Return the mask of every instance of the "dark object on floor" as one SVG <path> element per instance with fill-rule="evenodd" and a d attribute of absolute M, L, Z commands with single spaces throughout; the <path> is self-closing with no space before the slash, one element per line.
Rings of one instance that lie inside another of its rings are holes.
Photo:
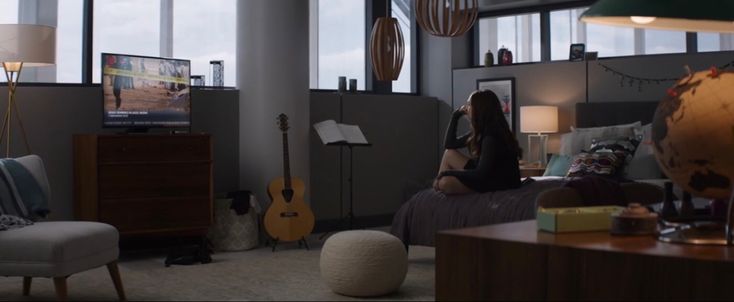
<path fill-rule="evenodd" d="M 230 208 L 236 212 L 240 216 L 247 214 L 249 210 L 250 206 L 250 202 L 251 192 L 246 190 L 242 191 L 237 191 L 231 192 L 227 194 L 227 198 L 231 198 L 232 202 Z"/>
<path fill-rule="evenodd" d="M 185 246 L 179 246 L 171 249 L 165 261 L 165 266 L 168 267 L 171 265 L 191 265 L 199 263 L 204 264 L 212 262 L 211 251 L 205 238 L 201 244 Z"/>

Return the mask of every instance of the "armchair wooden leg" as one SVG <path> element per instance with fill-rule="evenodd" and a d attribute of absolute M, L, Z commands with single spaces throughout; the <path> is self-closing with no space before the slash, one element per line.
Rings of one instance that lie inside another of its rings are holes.
<path fill-rule="evenodd" d="M 23 296 L 29 296 L 31 287 L 32 279 L 31 277 L 23 277 Z"/>
<path fill-rule="evenodd" d="M 53 280 L 54 280 L 54 284 L 57 296 L 58 301 L 66 301 L 67 299 L 67 277 L 54 277 Z"/>
<path fill-rule="evenodd" d="M 116 290 L 120 301 L 126 301 L 126 298 L 121 278 L 119 273 L 119 269 L 117 263 L 117 261 L 110 262 L 112 263 L 107 264 L 107 267 Z"/>

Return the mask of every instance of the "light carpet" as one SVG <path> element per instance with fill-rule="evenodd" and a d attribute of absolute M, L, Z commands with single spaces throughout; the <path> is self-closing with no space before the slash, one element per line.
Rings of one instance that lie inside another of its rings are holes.
<path fill-rule="evenodd" d="M 274 254 L 268 247 L 242 252 L 212 254 L 213 262 L 205 265 L 163 267 L 165 255 L 125 256 L 120 260 L 120 270 L 128 300 L 164 300 L 171 301 L 200 300 L 215 301 L 260 300 L 355 300 L 333 293 L 320 278 L 319 260 L 322 242 L 310 240 L 312 250 L 299 249 L 297 244 L 282 244 Z M 435 249 L 426 247 L 410 247 L 409 268 L 406 279 L 399 291 L 387 296 L 372 298 L 379 300 L 434 300 L 435 260 Z M 68 280 L 69 300 L 116 300 L 117 296 L 106 268 L 103 267 L 71 276 Z M 0 300 L 14 300 L 31 301 L 56 299 L 51 279 L 34 279 L 30 297 L 22 297 L 22 277 L 0 277 Z"/>

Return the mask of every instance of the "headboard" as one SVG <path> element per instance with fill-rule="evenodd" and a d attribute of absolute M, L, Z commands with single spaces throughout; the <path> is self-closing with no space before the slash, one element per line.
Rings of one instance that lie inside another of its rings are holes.
<path fill-rule="evenodd" d="M 642 101 L 638 102 L 608 102 L 586 103 L 576 103 L 576 127 L 582 128 L 606 126 L 633 123 L 637 121 L 641 121 L 643 125 L 651 123 L 655 112 L 660 101 Z"/>

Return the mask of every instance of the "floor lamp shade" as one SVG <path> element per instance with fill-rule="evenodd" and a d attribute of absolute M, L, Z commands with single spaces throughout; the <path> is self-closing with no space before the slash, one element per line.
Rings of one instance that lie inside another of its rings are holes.
<path fill-rule="evenodd" d="M 370 51 L 372 66 L 377 80 L 384 81 L 393 81 L 398 79 L 403 65 L 405 53 L 404 38 L 399 24 L 397 18 L 385 17 L 381 17 L 376 20 L 372 31 L 370 43 Z"/>
<path fill-rule="evenodd" d="M 558 108 L 554 106 L 523 106 L 520 108 L 521 124 L 521 133 L 553 133 L 558 132 Z"/>
<path fill-rule="evenodd" d="M 671 30 L 676 30 L 694 32 L 701 31 L 734 33 L 734 1 L 701 1 L 679 0 L 599 0 L 580 16 L 580 20 L 584 22 L 605 25 Z"/>
<path fill-rule="evenodd" d="M 422 29 L 432 35 L 444 37 L 454 37 L 463 35 L 474 25 L 477 19 L 479 10 L 478 0 L 416 0 L 415 5 L 417 22 Z"/>
<path fill-rule="evenodd" d="M 23 67 L 34 67 L 47 66 L 55 64 L 56 46 L 55 28 L 48 26 L 40 25 L 18 24 L 0 24 L 0 62 L 7 63 L 23 63 Z"/>
<path fill-rule="evenodd" d="M 8 93 L 7 108 L 4 115 L 0 135 L 0 145 L 5 143 L 5 157 L 11 157 L 11 146 L 12 126 L 13 122 L 17 122 L 20 128 L 27 152 L 32 153 L 19 111 L 17 107 L 15 97 L 18 84 L 23 67 L 37 67 L 55 65 L 56 43 L 56 29 L 50 26 L 22 24 L 0 24 L 0 57 L 7 81 Z"/>

